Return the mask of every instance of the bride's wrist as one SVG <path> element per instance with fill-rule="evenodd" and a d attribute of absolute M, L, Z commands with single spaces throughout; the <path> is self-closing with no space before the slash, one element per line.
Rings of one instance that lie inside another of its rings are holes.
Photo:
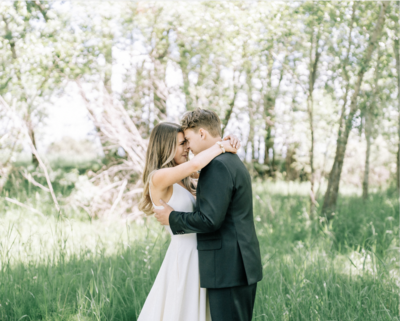
<path fill-rule="evenodd" d="M 222 154 L 222 150 L 219 144 L 216 142 L 213 146 L 213 147 L 218 154 L 217 156 L 221 154 Z"/>
<path fill-rule="evenodd" d="M 222 141 L 217 141 L 216 144 L 220 149 L 221 151 L 221 153 L 225 153 L 226 151 L 223 145 Z"/>

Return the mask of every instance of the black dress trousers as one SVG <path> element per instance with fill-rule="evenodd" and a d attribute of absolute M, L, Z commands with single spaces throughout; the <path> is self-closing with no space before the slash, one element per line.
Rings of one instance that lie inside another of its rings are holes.
<path fill-rule="evenodd" d="M 222 288 L 208 289 L 208 292 L 210 307 L 212 321 L 252 321 L 252 316 L 256 293 L 257 283 L 254 284 L 227 288 Z"/>

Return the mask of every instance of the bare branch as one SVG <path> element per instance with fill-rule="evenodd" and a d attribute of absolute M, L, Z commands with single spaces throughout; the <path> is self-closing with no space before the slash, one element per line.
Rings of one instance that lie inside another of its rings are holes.
<path fill-rule="evenodd" d="M 115 208 L 121 200 L 122 196 L 127 184 L 127 180 L 124 180 L 119 192 L 117 199 L 115 201 L 112 206 L 110 210 L 110 213 L 109 213 L 111 216 Z"/>
<path fill-rule="evenodd" d="M 85 209 L 93 216 L 111 216 L 116 210 L 118 206 L 118 213 L 124 213 L 125 218 L 129 217 L 130 219 L 139 217 L 141 214 L 132 215 L 132 211 L 137 207 L 138 195 L 143 191 L 140 177 L 144 168 L 147 143 L 142 137 L 134 122 L 122 104 L 111 96 L 105 89 L 103 89 L 101 99 L 96 101 L 91 101 L 86 95 L 81 83 L 77 80 L 76 82 L 83 100 L 88 111 L 89 116 L 97 129 L 97 133 L 102 145 L 103 149 L 106 153 L 122 147 L 126 155 L 124 158 L 116 158 L 99 172 L 90 174 L 93 175 L 88 182 L 93 185 L 92 197 L 88 205 L 87 201 L 83 204 L 78 200 L 78 206 Z"/>
<path fill-rule="evenodd" d="M 34 180 L 31 174 L 26 171 L 25 172 L 21 174 L 31 183 L 36 186 L 47 192 L 50 192 L 50 189 L 46 187 Z"/>
<path fill-rule="evenodd" d="M 31 148 L 32 152 L 36 157 L 38 161 L 41 168 L 43 169 L 49 189 L 52 196 L 53 201 L 55 205 L 57 212 L 60 213 L 60 207 L 59 205 L 53 189 L 49 175 L 46 167 L 39 155 L 35 147 L 29 134 L 28 129 L 25 122 L 18 117 L 1 95 L 0 96 L 0 103 L 8 110 L 11 115 L 11 117 L 15 120 L 16 124 L 19 124 L 21 129 L 25 134 L 28 139 L 29 144 Z"/>
<path fill-rule="evenodd" d="M 5 200 L 12 203 L 24 208 L 25 208 L 33 212 L 38 214 L 44 218 L 46 218 L 46 216 L 44 214 L 37 210 L 22 203 L 14 199 L 13 199 L 6 197 L 5 196 Z"/>

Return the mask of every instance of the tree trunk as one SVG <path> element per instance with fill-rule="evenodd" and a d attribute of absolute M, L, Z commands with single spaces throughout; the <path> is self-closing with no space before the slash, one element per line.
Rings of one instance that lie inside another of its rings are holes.
<path fill-rule="evenodd" d="M 310 186 L 311 184 L 310 193 L 310 218 L 314 219 L 316 201 L 315 198 L 314 187 L 315 181 L 314 158 L 314 149 L 315 143 L 314 132 L 313 101 L 313 92 L 316 79 L 317 72 L 319 59 L 321 54 L 318 49 L 318 41 L 319 43 L 321 29 L 318 29 L 315 41 L 315 52 L 313 57 L 314 34 L 312 33 L 311 37 L 310 60 L 310 70 L 309 83 L 307 103 L 307 110 L 310 128 L 310 137 L 311 145 L 309 153 L 310 161 Z"/>
<path fill-rule="evenodd" d="M 252 99 L 252 80 L 251 75 L 252 71 L 251 69 L 251 65 L 248 65 L 246 69 L 246 73 L 247 93 L 248 108 L 249 116 L 249 132 L 248 143 L 250 144 L 251 150 L 251 163 L 255 163 L 255 149 L 254 138 L 255 134 L 254 125 L 254 105 Z"/>
<path fill-rule="evenodd" d="M 283 73 L 284 69 L 282 66 L 279 80 L 278 85 L 275 91 L 272 90 L 272 73 L 273 61 L 270 59 L 267 77 L 267 83 L 265 86 L 265 92 L 263 100 L 264 110 L 265 124 L 266 132 L 264 138 L 264 164 L 269 166 L 269 175 L 272 177 L 274 174 L 274 162 L 275 158 L 274 145 L 274 139 L 272 135 L 272 131 L 274 127 L 273 117 L 274 117 L 276 101 L 279 93 L 281 83 L 283 78 Z M 272 160 L 270 160 L 269 153 L 271 149 L 273 155 Z"/>
<path fill-rule="evenodd" d="M 271 131 L 271 125 L 270 127 L 267 123 L 266 125 L 267 127 L 266 134 L 264 140 L 265 151 L 264 154 L 264 164 L 270 166 L 269 152 L 270 148 L 274 148 L 273 147 L 271 143 L 272 142 Z"/>
<path fill-rule="evenodd" d="M 25 121 L 27 125 L 28 129 L 28 133 L 36 150 L 37 150 L 35 135 L 33 127 L 31 121 L 31 106 L 32 105 L 28 104 L 26 116 L 25 114 Z M 14 61 L 18 58 L 16 50 L 15 41 L 10 30 L 9 29 L 9 25 L 7 20 L 6 20 L 4 16 L 3 15 L 3 20 L 5 24 L 6 35 L 9 37 L 10 49 L 11 49 L 12 57 Z M 39 166 L 39 162 L 34 152 L 32 151 L 31 155 L 32 159 L 32 162 L 36 168 Z M 24 89 L 21 96 L 22 100 L 26 103 L 28 103 L 25 90 L 24 92 Z M 19 72 L 15 74 L 22 86 L 22 83 L 21 74 Z M 23 89 L 23 85 L 22 88 Z"/>
<path fill-rule="evenodd" d="M 9 23 L 3 14 L 3 16 L 2 17 L 5 24 L 5 38 L 8 39 L 10 46 L 11 51 L 13 60 L 15 60 L 18 58 L 17 55 L 16 50 L 14 36 L 13 38 L 12 33 L 9 28 Z"/>
<path fill-rule="evenodd" d="M 224 136 L 225 130 L 228 124 L 233 110 L 234 104 L 236 97 L 236 91 L 232 100 L 229 104 L 229 106 L 225 113 L 225 117 L 221 120 L 222 124 L 222 130 L 221 128 L 222 136 L 223 138 Z"/>
<path fill-rule="evenodd" d="M 189 62 L 190 58 L 187 57 L 188 49 L 186 49 L 185 44 L 179 41 L 178 45 L 180 53 L 180 58 L 178 63 L 181 69 L 183 78 L 183 85 L 182 89 L 184 93 L 185 97 L 185 106 L 187 111 L 194 110 L 194 107 L 195 108 L 193 99 L 190 92 L 189 68 Z"/>
<path fill-rule="evenodd" d="M 249 107 L 249 128 L 250 126 L 249 132 L 249 136 L 248 140 L 250 144 L 251 150 L 251 161 L 253 164 L 255 160 L 254 135 L 255 137 L 254 124 L 254 115 L 253 108 L 251 100 L 251 98 L 248 99 L 249 104 L 248 109 Z M 247 95 L 251 95 L 250 93 Z"/>
<path fill-rule="evenodd" d="M 186 108 L 188 110 L 194 110 L 195 108 L 194 102 L 189 89 L 190 87 L 190 82 L 187 71 L 186 73 L 182 67 L 183 81 L 183 90 L 185 94 Z"/>
<path fill-rule="evenodd" d="M 36 150 L 37 150 L 36 140 L 35 137 L 35 133 L 30 122 L 27 124 L 28 129 L 28 133 L 31 139 L 32 143 Z M 35 167 L 38 167 L 39 165 L 39 161 L 36 156 L 34 152 L 31 153 L 32 157 L 32 162 Z"/>
<path fill-rule="evenodd" d="M 394 42 L 393 47 L 396 61 L 397 79 L 398 91 L 397 95 L 398 103 L 398 141 L 397 162 L 397 187 L 400 194 L 400 42 L 399 38 L 400 38 L 399 34 L 397 32 L 397 38 L 394 39 Z M 397 14 L 397 19 L 395 22 L 395 31 L 399 32 L 400 28 L 399 21 L 399 17 Z M 400 10 L 400 3 L 398 4 L 399 8 L 399 12 Z"/>
<path fill-rule="evenodd" d="M 310 129 L 310 137 L 311 145 L 309 153 L 310 161 L 310 218 L 312 219 L 314 218 L 315 210 L 315 205 L 316 203 L 314 189 L 315 180 L 314 159 L 314 147 L 315 143 L 314 134 L 313 108 L 313 104 L 312 91 L 310 91 L 310 95 L 308 100 L 308 110 Z"/>
<path fill-rule="evenodd" d="M 113 62 L 112 53 L 112 41 L 113 43 L 112 36 L 107 35 L 106 40 L 107 42 L 104 54 L 105 58 L 105 70 L 104 81 L 104 85 L 108 93 L 111 94 L 112 92 L 112 83 L 111 85 L 112 71 Z"/>
<path fill-rule="evenodd" d="M 370 162 L 370 151 L 371 145 L 372 133 L 374 122 L 374 112 L 378 105 L 377 101 L 378 95 L 378 83 L 380 76 L 380 63 L 381 53 L 378 49 L 377 62 L 375 69 L 375 72 L 373 94 L 371 102 L 367 102 L 366 106 L 365 115 L 365 134 L 367 147 L 366 150 L 365 166 L 363 182 L 363 199 L 366 200 L 368 199 L 369 182 Z"/>
<path fill-rule="evenodd" d="M 270 175 L 271 173 L 271 166 L 269 156 L 269 150 L 273 147 L 271 134 L 272 124 L 268 122 L 270 122 L 272 109 L 274 104 L 273 99 L 271 96 L 272 88 L 271 89 L 272 78 L 272 74 L 273 60 L 270 58 L 268 62 L 268 68 L 267 79 L 265 87 L 265 92 L 263 100 L 264 112 L 266 132 L 264 138 L 264 164 L 270 166 Z"/>
<path fill-rule="evenodd" d="M 222 124 L 222 137 L 223 137 L 227 126 L 231 117 L 232 113 L 235 103 L 238 92 L 240 88 L 235 84 L 235 72 L 234 70 L 233 77 L 233 96 L 228 106 L 228 108 L 225 112 L 225 117 L 221 120 Z M 239 77 L 237 78 L 240 78 L 240 70 L 239 73 Z"/>
<path fill-rule="evenodd" d="M 49 4 L 46 4 L 46 1 L 41 1 L 37 0 L 31 5 L 33 5 L 38 8 L 38 9 L 41 13 L 46 22 L 48 22 L 49 19 L 47 15 Z"/>
<path fill-rule="evenodd" d="M 166 64 L 162 62 L 162 58 L 156 57 L 153 58 L 154 70 L 150 73 L 151 77 L 151 82 L 150 80 L 151 86 L 152 98 L 154 106 L 154 117 L 153 124 L 154 126 L 160 121 L 167 117 L 167 107 L 166 103 L 169 95 L 169 91 L 165 81 L 166 77 Z"/>
<path fill-rule="evenodd" d="M 371 116 L 367 110 L 365 118 L 365 132 L 367 147 L 366 151 L 365 166 L 363 182 L 363 199 L 366 200 L 368 199 L 369 175 L 369 171 L 370 167 L 369 161 L 370 157 L 371 137 L 371 130 L 370 126 L 372 125 L 371 122 Z"/>
<path fill-rule="evenodd" d="M 339 186 L 345 153 L 350 132 L 352 128 L 352 124 L 353 118 L 358 108 L 357 101 L 358 96 L 364 75 L 369 65 L 373 51 L 375 50 L 378 39 L 380 38 L 385 21 L 386 15 L 386 11 L 389 5 L 389 2 L 384 1 L 381 8 L 374 32 L 371 37 L 363 59 L 361 65 L 350 104 L 350 110 L 347 117 L 343 117 L 343 121 L 339 128 L 337 143 L 336 153 L 334 161 L 329 177 L 327 190 L 325 194 L 323 207 L 322 210 L 328 219 L 332 218 L 336 210 L 336 206 L 339 190 Z"/>

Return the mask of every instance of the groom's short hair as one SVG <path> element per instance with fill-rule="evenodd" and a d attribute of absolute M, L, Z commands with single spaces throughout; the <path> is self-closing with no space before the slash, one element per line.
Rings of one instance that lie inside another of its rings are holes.
<path fill-rule="evenodd" d="M 194 130 L 196 132 L 201 128 L 206 130 L 214 137 L 222 136 L 221 126 L 221 122 L 218 116 L 215 112 L 209 110 L 198 108 L 198 109 L 191 111 L 186 112 L 183 116 L 181 121 L 181 125 L 183 130 L 190 129 Z"/>

